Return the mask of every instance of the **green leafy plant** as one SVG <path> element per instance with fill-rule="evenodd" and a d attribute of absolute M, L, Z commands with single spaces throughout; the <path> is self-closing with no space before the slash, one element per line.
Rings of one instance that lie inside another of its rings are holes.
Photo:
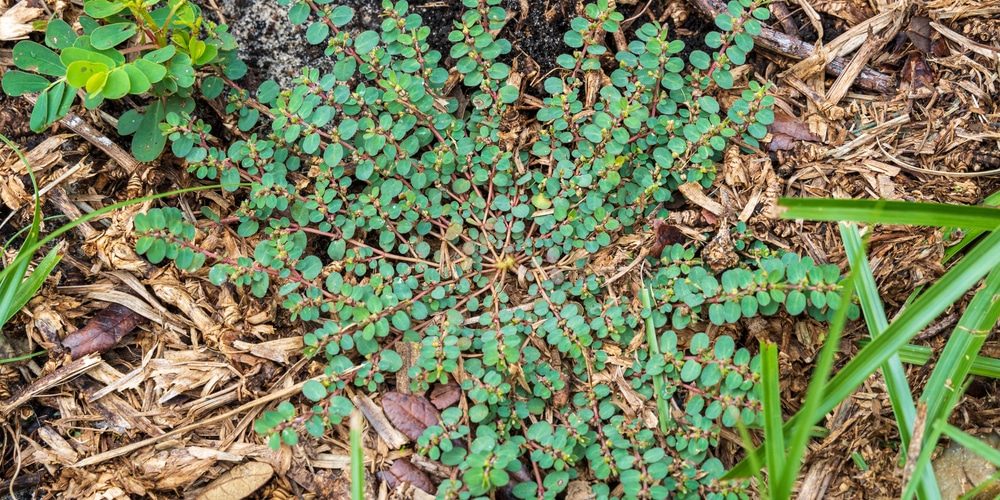
<path fill-rule="evenodd" d="M 34 200 L 32 223 L 27 232 L 13 262 L 4 268 L 4 272 L 0 277 L 0 343 L 6 344 L 2 331 L 3 326 L 32 298 L 61 259 L 58 247 L 51 249 L 35 267 L 33 271 L 29 272 L 29 266 L 35 250 L 34 246 L 38 243 L 42 221 L 41 207 L 36 180 L 31 167 L 18 147 L 4 135 L 0 134 L 0 139 L 15 152 L 25 167 L 34 189 Z M 0 360 L 1 363 L 9 360 Z"/>
<path fill-rule="evenodd" d="M 81 224 L 132 204 L 140 203 L 199 190 L 210 189 L 218 186 L 203 186 L 172 191 L 117 203 L 101 208 L 59 227 L 48 235 L 41 237 L 41 201 L 37 194 L 38 190 L 32 169 L 18 147 L 4 135 L 0 134 L 0 140 L 12 148 L 24 165 L 35 192 L 32 224 L 28 227 L 23 241 L 14 259 L 0 270 L 0 339 L 4 338 L 2 328 L 36 293 L 61 259 L 58 247 L 51 249 L 29 274 L 28 270 L 35 253 L 62 234 Z M 44 354 L 45 350 L 13 358 L 0 360 L 0 364 L 18 361 Z"/>
<path fill-rule="evenodd" d="M 150 161 L 161 155 L 166 139 L 158 128 L 166 114 L 194 110 L 193 94 L 198 80 L 198 70 L 210 66 L 214 71 L 203 76 L 198 87 L 205 98 L 216 98 L 224 88 L 223 78 L 238 79 L 246 72 L 246 67 L 236 56 L 236 43 L 225 25 L 217 25 L 202 18 L 200 7 L 186 0 L 171 0 L 164 2 L 133 0 L 88 0 L 83 4 L 86 15 L 79 18 L 82 34 L 78 33 L 65 21 L 56 18 L 48 21 L 43 44 L 28 40 L 19 42 L 13 49 L 13 62 L 20 70 L 7 71 L 2 81 L 3 91 L 12 96 L 39 92 L 30 120 L 32 130 L 39 132 L 66 115 L 75 100 L 78 89 L 84 90 L 83 104 L 88 108 L 96 108 L 106 99 L 120 99 L 128 95 L 151 96 L 151 102 L 143 108 L 126 111 L 119 119 L 119 132 L 124 135 L 134 134 L 131 151 L 141 161 Z"/>
<path fill-rule="evenodd" d="M 646 252 L 634 249 L 628 258 L 648 271 L 643 301 L 612 286 L 622 276 L 593 269 L 589 262 L 621 236 L 644 232 L 683 183 L 713 184 L 718 160 L 731 139 L 755 146 L 773 118 L 766 86 L 750 81 L 725 110 L 718 96 L 736 87 L 733 66 L 743 64 L 767 11 L 757 0 L 733 0 L 705 41 L 714 53 L 692 51 L 687 61 L 678 56 L 684 46 L 656 22 L 640 27 L 627 49 L 611 56 L 602 42 L 624 18 L 603 0 L 587 5 L 564 38 L 571 51 L 558 57 L 559 72 L 543 81 L 547 94 L 531 125 L 517 110 L 521 89 L 504 58 L 512 46 L 495 35 L 508 19 L 498 0 L 463 0 L 468 10 L 449 35 L 456 77 L 440 65 L 443 55 L 427 46 L 428 30 L 404 2 L 384 1 L 380 31 L 350 32 L 352 9 L 309 0 L 285 0 L 292 23 L 309 23 L 306 37 L 337 61 L 329 75 L 307 67 L 290 90 L 265 81 L 255 95 L 234 86 L 228 102 L 245 134 L 224 149 L 211 146 L 211 127 L 187 113 L 168 113 L 163 129 L 197 178 L 220 180 L 229 191 L 246 181 L 252 186 L 237 210 L 224 215 L 203 208 L 207 220 L 196 225 L 175 208 L 154 209 L 135 218 L 138 251 L 155 264 L 171 258 L 179 268 L 195 271 L 210 261 L 209 280 L 246 286 L 257 298 L 276 293 L 290 319 L 311 325 L 304 354 L 326 359 L 325 378 L 304 385 L 305 409 L 286 401 L 254 423 L 272 447 L 298 444 L 301 430 L 318 437 L 350 414 L 347 385 L 373 392 L 403 367 L 400 343 L 415 343 L 420 355 L 407 374 L 416 390 L 460 379 L 468 411 L 452 406 L 416 440 L 418 452 L 457 470 L 456 478 L 439 486 L 440 498 L 485 498 L 498 488 L 511 488 L 518 498 L 556 498 L 584 467 L 594 472 L 596 496 L 609 499 L 614 484 L 623 484 L 625 498 L 742 498 L 749 483 L 719 481 L 725 468 L 711 453 L 723 428 L 760 424 L 759 359 L 722 334 L 713 341 L 702 331 L 707 323 L 724 324 L 781 310 L 827 320 L 837 308 L 857 315 L 856 305 L 842 303 L 839 270 L 793 254 L 778 253 L 753 240 L 744 224 L 722 226 L 717 237 L 733 258 L 705 263 L 701 244 L 671 245 L 646 262 Z M 625 389 L 596 375 L 620 365 L 630 397 L 660 401 L 657 436 L 618 395 Z M 255 243 L 252 255 L 225 255 L 205 246 L 204 231 L 228 230 Z M 455 78 L 463 85 L 462 98 L 454 97 Z"/>
<path fill-rule="evenodd" d="M 900 432 L 902 450 L 921 449 L 910 474 L 902 498 L 940 498 L 930 461 L 931 455 L 943 433 L 965 442 L 974 439 L 949 426 L 947 421 L 964 391 L 986 336 L 995 326 L 1000 315 L 1000 272 L 996 271 L 1000 260 L 1000 209 L 937 204 L 858 200 L 803 200 L 788 199 L 779 201 L 788 208 L 783 217 L 822 220 L 844 220 L 864 222 L 959 227 L 968 231 L 981 231 L 979 243 L 968 242 L 966 254 L 930 287 L 921 293 L 890 323 L 886 319 L 855 226 L 842 225 L 842 233 L 853 272 L 858 275 L 858 293 L 872 339 L 828 382 L 820 382 L 822 389 L 814 403 L 784 422 L 781 431 L 771 430 L 768 439 L 778 439 L 779 444 L 765 443 L 767 450 L 783 449 L 782 438 L 812 426 L 854 391 L 874 370 L 881 369 L 885 375 Z M 974 287 L 983 280 L 948 340 L 919 399 L 926 408 L 926 419 L 916 420 L 917 411 L 900 364 L 909 347 L 907 343 L 932 321 Z M 743 477 L 756 471 L 752 463 L 761 461 L 759 449 L 727 474 L 731 478 Z M 918 437 L 922 440 L 919 444 L 909 442 Z M 984 446 L 969 447 L 982 451 Z"/>

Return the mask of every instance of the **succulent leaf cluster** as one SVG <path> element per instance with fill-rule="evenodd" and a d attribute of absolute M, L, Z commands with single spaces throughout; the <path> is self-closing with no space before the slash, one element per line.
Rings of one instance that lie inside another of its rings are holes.
<path fill-rule="evenodd" d="M 306 37 L 337 61 L 331 74 L 306 68 L 290 90 L 266 81 L 254 95 L 234 88 L 228 101 L 244 137 L 222 149 L 211 144 L 211 127 L 185 113 L 168 113 L 163 129 L 197 178 L 218 180 L 231 191 L 248 182 L 251 189 L 237 210 L 223 217 L 207 209 L 200 230 L 175 208 L 154 209 L 135 218 L 138 251 L 155 263 L 171 258 L 178 267 L 194 272 L 211 260 L 210 281 L 245 286 L 258 298 L 277 293 L 291 320 L 306 323 L 305 354 L 325 361 L 325 376 L 304 386 L 305 410 L 285 402 L 254 425 L 275 446 L 297 444 L 301 430 L 318 437 L 349 414 L 348 384 L 371 392 L 405 368 L 399 346 L 411 342 L 420 354 L 405 374 L 420 391 L 451 380 L 460 382 L 468 409 L 448 408 L 417 442 L 417 451 L 459 471 L 437 491 L 440 498 L 483 498 L 504 487 L 520 498 L 553 499 L 584 472 L 598 498 L 744 498 L 748 484 L 720 482 L 725 467 L 712 454 L 723 428 L 759 424 L 758 359 L 727 335 L 711 339 L 698 330 L 780 310 L 824 319 L 839 303 L 839 272 L 808 259 L 769 250 L 739 223 L 729 230 L 740 258 L 722 271 L 704 264 L 697 244 L 671 245 L 642 265 L 656 304 L 643 309 L 636 297 L 613 293 L 610 277 L 592 271 L 587 262 L 622 236 L 643 233 L 685 182 L 711 186 L 722 151 L 733 143 L 755 147 L 773 118 L 766 86 L 751 81 L 727 107 L 721 96 L 738 84 L 734 67 L 743 64 L 767 11 L 758 0 L 733 0 L 705 41 L 714 52 L 694 51 L 682 59 L 683 44 L 656 22 L 641 26 L 627 49 L 613 54 L 603 45 L 607 34 L 619 30 L 624 17 L 604 0 L 588 5 L 564 38 L 571 50 L 556 60 L 560 70 L 544 80 L 546 95 L 532 120 L 524 119 L 521 80 L 506 61 L 512 45 L 496 36 L 509 17 L 496 0 L 462 0 L 467 10 L 448 37 L 453 45 L 447 56 L 429 48 L 429 31 L 403 1 L 384 1 L 380 31 L 351 32 L 352 9 L 314 0 L 285 0 L 292 23 L 309 23 Z M 223 255 L 202 247 L 205 232 L 226 227 L 256 242 L 253 255 Z M 657 435 L 653 398 L 672 401 L 666 435 Z M 659 351 L 650 351 L 641 332 L 650 316 L 659 335 Z M 652 377 L 663 375 L 662 394 L 653 394 Z M 620 369 L 621 382 L 605 376 Z"/>

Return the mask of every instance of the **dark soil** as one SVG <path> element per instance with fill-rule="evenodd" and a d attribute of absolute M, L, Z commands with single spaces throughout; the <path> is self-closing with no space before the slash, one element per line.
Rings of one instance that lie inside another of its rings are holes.
<path fill-rule="evenodd" d="M 292 25 L 287 18 L 287 7 L 281 7 L 275 2 L 256 2 L 252 0 L 222 0 L 217 3 L 239 44 L 240 56 L 250 68 L 244 82 L 251 90 L 267 79 L 274 79 L 286 89 L 305 67 L 318 68 L 322 72 L 332 70 L 333 59 L 324 55 L 322 47 L 309 44 L 305 37 L 306 25 Z M 556 57 L 569 49 L 563 42 L 563 34 L 569 30 L 570 20 L 577 16 L 576 2 L 562 0 L 526 1 L 527 10 L 522 10 L 519 0 L 504 0 L 500 5 L 510 13 L 511 19 L 498 35 L 512 42 L 513 48 L 503 61 L 533 70 L 544 76 L 554 68 Z M 444 54 L 443 67 L 452 66 L 447 56 L 451 46 L 447 36 L 466 9 L 458 0 L 445 2 L 424 2 L 410 6 L 410 12 L 418 14 L 431 31 L 428 41 L 431 48 Z M 381 0 L 344 0 L 340 3 L 355 9 L 355 19 L 346 29 L 356 33 L 368 30 L 378 30 L 380 25 Z M 630 26 L 634 28 L 650 20 L 650 15 L 658 16 L 666 8 L 655 1 L 648 10 L 643 11 L 643 4 L 622 8 L 626 19 L 643 12 Z M 691 39 L 700 41 L 706 22 L 696 16 L 690 16 L 681 28 L 686 32 L 695 34 Z M 216 15 L 214 9 L 206 7 L 205 12 L 210 19 Z"/>
<path fill-rule="evenodd" d="M 245 82 L 251 90 L 267 79 L 274 79 L 284 87 L 288 87 L 304 66 L 317 68 L 323 71 L 332 71 L 333 59 L 325 56 L 321 47 L 309 44 L 305 37 L 306 25 L 292 25 L 287 18 L 287 7 L 281 7 L 275 2 L 257 2 L 250 0 L 222 0 L 219 6 L 232 33 L 238 38 L 240 56 L 250 67 Z M 569 21 L 575 13 L 558 7 L 550 7 L 546 16 L 546 2 L 531 2 L 528 13 L 522 13 L 517 0 L 505 0 L 503 6 L 515 16 L 500 34 L 512 42 L 515 48 L 508 58 L 527 57 L 537 62 L 543 73 L 554 67 L 556 57 L 565 47 L 562 42 L 562 34 L 568 29 Z M 446 5 L 436 2 L 411 6 L 411 12 L 420 15 L 424 24 L 432 30 L 428 40 L 432 48 L 447 56 L 451 45 L 446 38 L 466 9 L 458 2 L 453 1 Z M 353 32 L 380 29 L 381 0 L 348 0 L 341 3 L 355 9 L 354 21 L 346 28 Z M 212 9 L 206 8 L 209 17 L 213 16 Z"/>

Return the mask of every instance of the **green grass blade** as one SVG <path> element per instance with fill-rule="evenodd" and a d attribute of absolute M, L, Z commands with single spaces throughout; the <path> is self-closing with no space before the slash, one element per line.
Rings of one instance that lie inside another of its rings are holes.
<path fill-rule="evenodd" d="M 644 310 L 648 312 L 645 322 L 647 341 L 650 351 L 650 358 L 663 356 L 659 350 L 655 327 L 652 315 L 652 296 L 650 288 L 644 287 L 640 294 L 641 300 Z M 670 410 L 668 402 L 663 396 L 664 376 L 661 372 L 653 376 L 654 392 L 657 407 L 659 424 L 661 430 L 664 434 L 668 433 L 671 420 Z"/>
<path fill-rule="evenodd" d="M 947 262 L 949 260 L 982 235 L 985 231 L 981 229 L 968 229 L 965 233 L 961 240 L 957 243 L 946 248 L 943 261 Z M 983 200 L 982 205 L 994 207 L 1000 205 L 1000 190 Z"/>
<path fill-rule="evenodd" d="M 818 414 L 825 414 L 846 398 L 869 376 L 912 339 L 915 335 L 955 302 L 987 273 L 1000 264 L 1000 232 L 992 232 L 963 259 L 944 275 L 909 307 L 900 314 L 884 333 L 863 349 L 831 380 Z M 726 478 L 747 477 L 751 472 L 745 459 L 726 474 Z M 801 412 L 789 420 L 785 426 L 787 433 L 805 418 Z M 804 425 L 812 425 L 816 421 L 809 421 Z"/>
<path fill-rule="evenodd" d="M 45 354 L 49 351 L 45 350 L 35 352 L 11 358 L 0 359 L 0 365 L 8 363 L 12 363 L 25 360 L 41 355 Z"/>
<path fill-rule="evenodd" d="M 14 315 L 27 300 L 18 300 L 18 292 L 25 277 L 34 250 L 25 250 L 35 245 L 39 235 L 41 223 L 41 205 L 38 193 L 37 183 L 30 165 L 18 147 L 5 136 L 0 135 L 0 139 L 13 149 L 25 167 L 32 184 L 34 194 L 33 198 L 34 204 L 32 223 L 17 256 L 8 268 L 4 269 L 5 274 L 0 279 L 0 318 L 5 318 L 0 325 L 0 332 L 7 319 Z"/>
<path fill-rule="evenodd" d="M 971 229 L 966 232 L 962 239 L 957 243 L 946 248 L 945 251 L 943 260 L 945 263 L 982 235 L 987 230 L 979 229 Z"/>
<path fill-rule="evenodd" d="M 737 420 L 737 426 L 744 448 L 748 453 L 747 458 L 754 477 L 757 481 L 760 491 L 760 498 L 765 499 L 770 499 L 770 494 L 767 483 L 763 477 L 763 467 L 760 462 L 758 454 L 753 453 L 753 442 L 747 427 L 741 420 Z"/>
<path fill-rule="evenodd" d="M 848 307 L 842 307 L 834 313 L 829 332 L 812 373 L 805 401 L 799 413 L 804 421 L 792 429 L 789 450 L 782 477 L 788 482 L 782 485 L 782 490 L 777 498 L 789 498 L 802 465 L 802 459 L 808 445 L 812 424 L 821 420 L 826 411 L 820 411 L 820 403 L 824 398 L 827 382 L 833 367 L 834 361 L 847 320 Z M 841 304 L 849 304 L 855 289 L 856 278 L 853 274 L 842 283 Z"/>
<path fill-rule="evenodd" d="M 898 353 L 902 362 L 909 364 L 920 365 L 924 365 L 931 360 L 933 352 L 930 347 L 918 345 L 908 344 L 901 349 Z M 1000 359 L 988 357 L 979 355 L 974 358 L 969 373 L 971 375 L 982 376 L 1000 379 Z M 863 347 L 871 342 L 866 339 L 858 340 L 859 347 Z"/>
<path fill-rule="evenodd" d="M 882 334 L 889 326 L 871 269 L 865 254 L 864 245 L 854 224 L 841 223 L 839 226 L 852 274 L 856 279 L 857 293 L 869 333 L 874 338 Z M 899 355 L 894 353 L 881 368 L 887 387 L 899 431 L 903 450 L 909 449 L 913 429 L 916 418 L 916 408 L 903 365 Z M 921 499 L 939 499 L 940 495 L 932 469 L 923 469 Z"/>
<path fill-rule="evenodd" d="M 926 430 L 922 441 L 925 443 L 938 443 L 941 435 L 941 427 L 933 422 L 929 422 L 924 418 L 922 426 Z M 920 470 L 921 471 L 927 468 L 936 449 L 936 446 L 924 446 L 920 451 L 918 458 L 914 467 L 914 471 Z M 912 478 L 903 478 L 908 482 L 900 500 L 909 500 L 916 493 L 917 485 L 923 481 L 913 481 Z M 950 407 L 956 406 L 962 394 L 964 393 L 972 379 L 968 378 L 960 387 L 958 391 L 953 392 L 952 396 L 949 402 Z"/>
<path fill-rule="evenodd" d="M 27 232 L 30 230 L 30 226 L 20 229 L 8 238 L 1 248 L 5 251 L 10 246 L 12 242 L 16 239 L 22 234 Z M 69 218 L 62 214 L 52 216 L 43 217 L 42 221 L 44 225 L 44 223 L 58 219 Z"/>
<path fill-rule="evenodd" d="M 351 494 L 352 500 L 365 500 L 365 495 L 364 456 L 362 442 L 362 418 L 360 410 L 354 409 L 351 414 L 350 419 L 350 450 L 351 462 L 350 466 L 351 482 Z"/>
<path fill-rule="evenodd" d="M 990 231 L 1000 226 L 1000 209 L 987 207 L 877 200 L 859 200 L 780 198 L 779 205 L 788 208 L 781 216 L 785 218 L 824 221 L 851 221 L 873 223 L 958 227 L 966 229 L 980 229 Z"/>
<path fill-rule="evenodd" d="M 219 184 L 192 187 L 150 195 L 109 205 L 89 213 L 58 228 L 40 240 L 29 246 L 25 245 L 8 267 L 0 271 L 0 290 L 2 290 L 2 283 L 12 275 L 15 267 L 22 265 L 26 268 L 35 252 L 51 241 L 79 225 L 101 217 L 111 212 L 128 206 L 153 200 L 175 196 L 186 193 L 210 189 L 218 189 L 223 187 Z M 248 186 L 249 184 L 244 183 L 240 186 Z"/>
<path fill-rule="evenodd" d="M 980 494 L 989 488 L 1000 479 L 1000 472 L 997 472 L 985 481 L 957 499 L 958 500 L 971 500 L 979 498 Z"/>
<path fill-rule="evenodd" d="M 9 309 L 0 311 L 0 325 L 6 324 L 14 314 L 22 308 L 34 295 L 41 287 L 46 279 L 61 259 L 58 249 L 53 248 L 40 263 L 36 266 L 34 270 L 18 287 L 11 306 Z"/>
<path fill-rule="evenodd" d="M 961 394 L 955 390 L 956 384 L 961 384 L 970 373 L 973 360 L 980 350 L 987 336 L 1000 318 L 1000 301 L 997 297 L 1000 293 L 1000 269 L 994 269 L 987 277 L 983 287 L 975 295 L 951 335 L 931 375 L 926 384 L 920 401 L 927 406 L 926 421 L 932 425 L 936 422 L 947 422 L 950 415 Z M 914 477 L 907 489 L 907 493 L 926 480 L 929 460 L 922 460 L 917 463 Z M 922 445 L 924 449 L 933 449 L 937 442 L 937 436 L 925 436 Z"/>
<path fill-rule="evenodd" d="M 1000 300 L 996 299 L 1000 291 L 1000 269 L 994 269 L 987 277 L 983 288 L 976 293 L 951 335 L 928 381 L 921 398 L 928 406 L 928 420 L 932 421 L 941 418 L 946 418 L 951 409 L 944 406 L 954 387 L 954 382 L 960 382 L 969 375 L 974 359 L 1000 316 Z"/>
<path fill-rule="evenodd" d="M 768 473 L 768 488 L 771 500 L 787 498 L 786 488 L 789 481 L 794 484 L 795 477 L 789 478 L 783 476 L 785 460 L 785 445 L 782 427 L 782 417 L 777 347 L 774 343 L 763 341 L 761 345 L 761 377 L 760 381 L 765 441 L 764 445 L 766 462 Z"/>
<path fill-rule="evenodd" d="M 18 311 L 14 307 L 16 294 L 17 290 L 27 271 L 31 254 L 24 251 L 24 245 L 18 254 L 18 258 L 23 254 L 29 257 L 19 261 L 16 257 L 10 266 L 4 269 L 2 279 L 0 279 L 0 317 L 9 318 Z M 2 331 L 2 325 L 0 325 L 0 331 Z"/>
<path fill-rule="evenodd" d="M 851 274 L 856 276 L 857 295 L 870 335 L 874 338 L 882 334 L 889 326 L 873 275 L 865 254 L 864 246 L 854 224 L 840 224 L 840 230 L 851 269 Z M 895 415 L 900 424 L 900 433 L 904 448 L 909 446 L 910 433 L 916 414 L 916 409 L 906 377 L 905 370 L 898 355 L 893 354 L 882 368 L 887 384 Z"/>

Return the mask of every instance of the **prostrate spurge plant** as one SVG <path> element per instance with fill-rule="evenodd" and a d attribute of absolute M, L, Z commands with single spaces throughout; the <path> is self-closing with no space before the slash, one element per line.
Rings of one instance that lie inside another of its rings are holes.
<path fill-rule="evenodd" d="M 239 182 L 251 182 L 250 194 L 235 212 L 224 217 L 204 209 L 217 226 L 236 225 L 239 236 L 258 239 L 253 256 L 222 256 L 203 246 L 202 233 L 175 208 L 157 209 L 135 219 L 139 250 L 155 263 L 167 257 L 191 272 L 211 258 L 210 281 L 244 284 L 259 298 L 276 289 L 291 317 L 317 326 L 305 335 L 306 355 L 326 357 L 326 378 L 305 384 L 303 395 L 314 403 L 302 412 L 286 401 L 254 425 L 274 446 L 297 443 L 301 428 L 316 437 L 351 413 L 346 384 L 373 391 L 404 364 L 397 350 L 403 341 L 420 343 L 419 359 L 408 373 L 416 389 L 458 378 L 468 400 L 468 412 L 452 407 L 418 440 L 417 451 L 458 470 L 437 492 L 441 498 L 483 498 L 496 488 L 511 486 L 519 498 L 553 498 L 584 471 L 599 498 L 608 498 L 615 484 L 622 483 L 624 498 L 738 498 L 747 484 L 718 482 L 724 466 L 710 454 L 722 428 L 758 422 L 757 360 L 726 336 L 693 335 L 684 348 L 666 322 L 681 330 L 710 321 L 720 324 L 779 309 L 825 318 L 839 291 L 837 270 L 794 255 L 779 255 L 750 240 L 743 224 L 732 227 L 731 242 L 743 256 L 718 275 L 705 265 L 694 246 L 666 248 L 650 278 L 654 308 L 642 308 L 636 298 L 607 293 L 608 278 L 588 271 L 588 258 L 619 236 L 638 231 L 685 182 L 712 183 L 718 158 L 732 136 L 754 146 L 773 117 L 765 87 L 753 82 L 727 110 L 714 95 L 735 85 L 732 66 L 742 64 L 768 12 L 755 0 L 732 1 L 705 40 L 715 53 L 692 52 L 687 62 L 675 55 L 684 48 L 659 24 L 644 24 L 626 50 L 611 57 L 602 43 L 623 18 L 603 0 L 587 6 L 564 39 L 573 51 L 558 58 L 559 72 L 543 82 L 548 95 L 533 124 L 518 113 L 519 87 L 502 58 L 512 46 L 495 37 L 508 19 L 498 0 L 463 0 L 468 9 L 451 33 L 454 74 L 441 67 L 443 56 L 427 45 L 428 30 L 403 2 L 385 2 L 381 31 L 350 32 L 350 8 L 306 0 L 290 2 L 290 20 L 297 25 L 311 19 L 306 38 L 337 60 L 331 75 L 307 68 L 290 91 L 266 81 L 257 91 L 258 108 L 241 89 L 230 95 L 230 111 L 240 113 L 240 129 L 249 132 L 263 110 L 271 129 L 245 138 L 223 150 L 209 146 L 210 127 L 190 116 L 169 114 L 164 129 L 197 177 L 216 179 L 235 191 Z M 663 375 L 662 395 L 675 409 L 661 437 L 644 423 L 648 415 L 623 403 L 622 388 L 605 376 L 615 362 L 638 398 L 653 399 L 651 377 Z M 627 346 L 643 333 L 648 315 L 659 332 L 660 356 Z M 466 87 L 460 99 L 452 89 L 459 82 Z"/>

